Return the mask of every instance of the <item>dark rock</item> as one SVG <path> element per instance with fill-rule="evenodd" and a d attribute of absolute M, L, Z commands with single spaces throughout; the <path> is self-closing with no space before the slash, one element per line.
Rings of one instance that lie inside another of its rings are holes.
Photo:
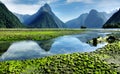
<path fill-rule="evenodd" d="M 93 38 L 93 46 L 97 46 L 97 42 L 98 44 L 97 39 L 97 38 Z"/>
<path fill-rule="evenodd" d="M 107 39 L 108 43 L 111 43 L 115 42 L 116 38 L 113 36 L 109 36 Z"/>

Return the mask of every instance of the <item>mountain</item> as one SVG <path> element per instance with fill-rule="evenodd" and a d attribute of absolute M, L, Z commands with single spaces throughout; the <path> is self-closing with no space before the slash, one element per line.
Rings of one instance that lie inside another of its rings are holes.
<path fill-rule="evenodd" d="M 99 12 L 103 15 L 104 15 L 107 20 L 117 11 L 113 11 L 109 13 L 103 12 Z"/>
<path fill-rule="evenodd" d="M 114 14 L 113 15 L 103 26 L 103 28 L 120 28 L 120 9 Z"/>
<path fill-rule="evenodd" d="M 65 24 L 53 13 L 49 5 L 47 4 L 44 5 L 44 6 L 39 9 L 37 13 L 33 14 L 30 18 L 27 18 L 29 19 L 24 22 L 28 27 L 37 28 L 65 28 Z"/>
<path fill-rule="evenodd" d="M 109 14 L 105 12 L 99 12 L 93 9 L 88 13 L 82 14 L 81 13 L 80 17 L 77 18 L 69 21 L 67 22 L 66 23 L 69 28 L 80 28 L 82 26 L 89 28 L 101 28 L 106 21 L 111 17 L 112 13 Z"/>
<path fill-rule="evenodd" d="M 13 14 L 18 17 L 19 20 L 23 23 L 32 15 L 25 14 L 21 14 L 15 13 Z"/>
<path fill-rule="evenodd" d="M 86 13 L 81 15 L 77 18 L 72 20 L 71 20 L 67 22 L 66 21 L 66 25 L 69 27 L 67 28 L 79 28 L 83 25 L 84 25 L 85 22 L 84 22 L 86 18 L 88 15 L 88 13 Z"/>
<path fill-rule="evenodd" d="M 85 26 L 88 28 L 101 28 L 102 26 L 106 21 L 107 20 L 104 15 L 95 10 L 91 10 L 85 21 Z"/>
<path fill-rule="evenodd" d="M 0 28 L 19 28 L 24 26 L 22 24 L 17 17 L 11 12 L 9 11 L 5 5 L 1 2 L 0 3 Z"/>

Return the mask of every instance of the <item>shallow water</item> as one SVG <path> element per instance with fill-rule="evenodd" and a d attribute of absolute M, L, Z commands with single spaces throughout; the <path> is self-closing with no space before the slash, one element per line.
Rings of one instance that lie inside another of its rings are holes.
<path fill-rule="evenodd" d="M 10 43 L 12 44 L 9 46 L 7 51 L 1 55 L 0 60 L 14 60 L 19 59 L 19 60 L 23 59 L 27 59 L 36 58 L 47 56 L 59 54 L 65 54 L 79 52 L 90 52 L 94 51 L 99 48 L 103 47 L 108 44 L 106 43 L 101 43 L 96 46 L 91 45 L 86 43 L 88 40 L 92 40 L 91 39 L 99 36 L 102 37 L 106 36 L 106 35 L 110 33 L 106 32 L 108 33 L 104 32 L 92 31 L 91 32 L 87 32 L 83 34 L 71 35 L 67 35 L 63 36 L 47 41 L 22 41 Z"/>

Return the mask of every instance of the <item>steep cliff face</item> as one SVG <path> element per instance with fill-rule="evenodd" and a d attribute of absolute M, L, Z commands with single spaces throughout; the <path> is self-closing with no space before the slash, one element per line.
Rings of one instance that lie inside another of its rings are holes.
<path fill-rule="evenodd" d="M 120 28 L 120 8 L 119 11 L 114 14 L 113 15 L 103 26 L 103 28 Z"/>
<path fill-rule="evenodd" d="M 69 21 L 66 23 L 69 28 L 80 28 L 82 26 L 89 28 L 102 28 L 103 24 L 106 22 L 109 17 L 109 15 L 108 15 L 103 12 L 99 12 L 93 9 L 93 11 L 92 9 L 89 13 L 81 14 L 80 17 L 77 18 Z"/>
<path fill-rule="evenodd" d="M 106 20 L 105 21 L 105 16 L 100 14 L 99 12 L 95 10 L 91 10 L 85 21 L 85 26 L 88 28 L 101 28 L 103 24 L 104 24 Z"/>
<path fill-rule="evenodd" d="M 49 5 L 47 4 L 46 4 L 38 10 L 38 12 L 33 15 L 24 22 L 28 27 L 37 28 L 65 28 L 65 24 L 53 13 Z"/>

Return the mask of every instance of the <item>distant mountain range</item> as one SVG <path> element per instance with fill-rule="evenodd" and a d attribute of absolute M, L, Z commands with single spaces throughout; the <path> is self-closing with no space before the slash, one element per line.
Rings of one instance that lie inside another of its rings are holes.
<path fill-rule="evenodd" d="M 1 1 L 0 4 L 0 28 L 18 28 L 23 27 L 23 25 L 15 15 L 7 9 L 7 8 Z"/>
<path fill-rule="evenodd" d="M 38 12 L 32 15 L 23 15 L 15 13 L 14 14 L 8 10 L 6 6 L 1 2 L 0 3 L 0 18 L 3 18 L 1 19 L 0 20 L 0 28 L 19 28 L 23 27 L 38 28 L 65 28 L 66 26 L 52 11 L 49 5 L 47 4 L 46 4 L 38 10 Z M 20 22 L 19 20 L 20 18 Z"/>
<path fill-rule="evenodd" d="M 24 23 L 31 15 L 26 14 L 22 14 L 14 13 L 14 15 L 18 17 L 21 22 Z"/>
<path fill-rule="evenodd" d="M 104 12 L 99 12 L 93 9 L 93 11 L 92 9 L 89 13 L 81 14 L 80 17 L 77 18 L 69 21 L 67 22 L 66 23 L 69 28 L 79 28 L 83 26 L 89 28 L 102 28 L 103 24 L 111 17 L 113 13 L 108 14 Z"/>
<path fill-rule="evenodd" d="M 88 13 L 84 13 L 86 14 L 79 15 L 81 16 L 77 18 L 69 21 L 67 22 L 66 23 L 67 27 L 70 28 L 79 28 L 83 25 L 85 24 L 85 20 L 88 15 Z"/>
<path fill-rule="evenodd" d="M 92 28 L 120 28 L 120 10 L 113 15 L 114 12 L 109 14 L 108 14 L 104 12 L 97 12 L 99 11 L 92 9 L 94 10 L 92 10 L 88 13 L 81 14 L 78 18 L 68 21 L 66 24 L 61 21 L 52 11 L 49 5 L 47 4 L 46 4 L 39 9 L 38 12 L 32 15 L 25 15 L 14 13 L 14 15 L 11 11 L 10 12 L 7 8 L 1 1 L 0 4 L 0 28 L 20 28 L 24 27 L 35 28 L 79 28 L 83 27 Z"/>
<path fill-rule="evenodd" d="M 120 8 L 119 11 L 118 11 L 114 14 L 113 15 L 103 26 L 103 28 L 120 28 Z"/>

